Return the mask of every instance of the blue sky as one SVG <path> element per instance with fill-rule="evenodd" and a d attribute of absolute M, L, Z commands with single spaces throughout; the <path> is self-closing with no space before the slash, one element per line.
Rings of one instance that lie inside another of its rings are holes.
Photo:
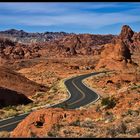
<path fill-rule="evenodd" d="M 105 34 L 119 34 L 121 29 L 122 25 L 126 24 L 130 26 L 134 31 L 139 32 L 140 30 L 140 2 L 53 2 L 35 3 L 23 2 L 17 3 L 13 2 L 13 3 L 8 2 L 4 3 L 0 3 L 0 30 L 5 30 L 13 28 L 15 29 L 24 30 L 28 32 L 43 32 L 48 31 L 57 32 L 62 31 L 72 33 L 82 33 Z"/>

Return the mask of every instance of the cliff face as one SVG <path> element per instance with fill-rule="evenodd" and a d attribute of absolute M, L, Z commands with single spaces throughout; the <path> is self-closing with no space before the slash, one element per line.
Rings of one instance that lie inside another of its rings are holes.
<path fill-rule="evenodd" d="M 121 34 L 120 32 L 119 36 L 115 37 L 110 44 L 107 44 L 104 48 L 104 49 L 101 54 L 101 58 L 97 66 L 97 69 L 103 67 L 105 67 L 111 69 L 115 69 L 119 70 L 123 69 L 132 68 L 132 69 L 138 66 L 139 64 L 138 60 L 140 59 L 139 55 L 138 55 L 140 52 L 140 34 L 132 31 L 132 30 L 129 26 L 125 25 L 122 27 Z"/>

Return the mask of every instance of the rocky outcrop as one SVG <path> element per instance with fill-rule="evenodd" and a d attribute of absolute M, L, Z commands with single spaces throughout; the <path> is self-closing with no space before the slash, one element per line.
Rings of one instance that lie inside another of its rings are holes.
<path fill-rule="evenodd" d="M 76 52 L 73 54 L 86 55 L 93 55 L 98 52 L 98 54 L 99 54 L 104 44 L 111 42 L 111 39 L 115 36 L 107 35 L 97 35 L 83 34 L 79 34 L 81 35 L 76 35 L 68 36 L 61 41 L 59 42 L 65 47 L 63 48 L 67 48 L 68 51 L 66 52 L 71 52 L 71 47 L 74 51 L 72 52 Z M 69 51 L 68 49 L 69 47 Z"/>
<path fill-rule="evenodd" d="M 57 126 L 68 126 L 65 124 L 68 124 L 72 126 L 77 125 L 76 122 L 80 121 L 85 119 L 88 114 L 88 117 L 94 118 L 99 117 L 99 113 L 96 113 L 96 116 L 93 116 L 93 111 L 95 114 L 95 111 L 89 110 L 90 111 L 80 110 L 65 110 L 61 108 L 49 108 L 47 109 L 42 109 L 33 112 L 28 116 L 20 123 L 18 125 L 12 132 L 10 137 L 27 137 L 25 138 L 34 137 L 51 137 L 49 136 L 51 132 L 53 136 L 54 134 L 52 133 L 57 133 L 57 130 L 54 132 L 54 126 L 57 129 Z M 80 127 L 77 126 L 77 130 L 79 128 L 80 130 Z"/>
<path fill-rule="evenodd" d="M 40 57 L 39 50 L 41 50 L 41 46 L 38 45 L 37 47 L 35 44 L 31 45 L 33 44 L 29 45 L 25 45 L 20 43 L 14 42 L 8 39 L 2 38 L 0 38 L 0 53 L 1 61 L 0 63 L 2 63 L 7 60 L 12 60 L 25 59 L 29 59 L 37 57 Z"/>
<path fill-rule="evenodd" d="M 43 137 L 43 135 L 47 134 L 47 132 L 51 131 L 52 128 L 54 124 L 59 123 L 64 118 L 69 118 L 69 121 L 73 121 L 73 115 L 76 114 L 77 111 L 65 111 L 62 109 L 43 109 L 35 112 L 33 112 L 17 126 L 14 130 L 11 135 L 11 137 L 32 137 L 33 133 L 34 134 L 39 137 Z M 22 130 L 21 132 L 21 128 L 22 126 Z M 40 128 L 40 129 L 37 128 L 41 127 Z"/>
<path fill-rule="evenodd" d="M 117 96 L 111 96 L 113 100 L 116 104 L 114 108 L 112 109 L 103 109 L 103 108 L 99 106 L 96 108 L 87 109 L 83 110 L 65 110 L 56 108 L 42 109 L 33 112 L 18 124 L 18 126 L 11 132 L 10 137 L 13 138 L 23 138 L 21 137 L 28 138 L 83 138 L 88 137 L 93 138 L 107 138 L 105 137 L 111 138 L 126 137 L 139 138 L 139 133 L 138 129 L 140 124 L 138 123 L 140 119 L 139 115 L 140 113 L 139 108 L 138 110 L 140 103 L 138 102 L 139 96 L 139 94 L 129 94 L 126 92 L 120 92 L 122 93 L 115 95 Z"/>
<path fill-rule="evenodd" d="M 126 40 L 124 39 L 131 41 L 132 36 L 133 38 L 134 32 L 128 25 L 124 25 L 122 28 L 121 32 L 119 36 L 119 38 L 122 40 Z"/>
<path fill-rule="evenodd" d="M 114 36 L 112 35 L 97 35 L 85 34 L 81 34 L 77 35 L 76 34 L 72 35 L 69 35 L 62 38 L 60 40 L 54 41 L 50 43 L 42 44 L 42 46 L 47 46 L 42 48 L 45 50 L 50 53 L 47 53 L 48 56 L 60 56 L 65 57 L 76 56 L 91 55 L 96 55 L 100 54 L 101 51 L 104 46 L 104 44 L 111 42 Z M 55 53 L 53 52 L 54 50 L 55 52 Z"/>
<path fill-rule="evenodd" d="M 18 42 L 14 42 L 8 39 L 1 37 L 0 40 L 0 56 L 2 59 L 0 60 L 13 60 L 26 59 L 30 59 L 39 57 L 43 56 L 52 57 L 67 57 L 83 55 L 96 55 L 100 54 L 101 51 L 104 46 L 104 44 L 109 43 L 110 43 L 114 36 L 112 35 L 101 35 L 81 34 L 78 35 L 74 34 L 67 34 L 67 35 L 60 38 L 57 38 L 57 40 L 46 41 L 36 42 L 38 43 L 23 44 Z M 13 36 L 18 32 L 14 30 L 15 31 L 10 31 L 11 35 Z M 2 63 L 5 61 L 1 62 Z"/>
<path fill-rule="evenodd" d="M 11 69 L 4 67 L 0 67 L 0 83 L 1 87 L 9 89 L 23 94 L 28 97 L 30 97 L 30 96 L 35 94 L 38 91 L 47 91 L 48 88 L 42 85 L 36 83 L 28 79 L 24 76 L 19 73 L 16 72 Z"/>
<path fill-rule="evenodd" d="M 140 53 L 139 33 L 135 33 L 129 26 L 125 25 L 122 28 L 120 35 L 113 39 L 111 43 L 106 45 L 104 48 L 103 52 L 101 54 L 101 58 L 96 68 L 98 68 L 97 69 L 102 67 L 112 69 L 118 70 L 131 68 L 130 69 L 136 68 L 139 65 L 137 60 L 140 58 L 137 54 Z"/>

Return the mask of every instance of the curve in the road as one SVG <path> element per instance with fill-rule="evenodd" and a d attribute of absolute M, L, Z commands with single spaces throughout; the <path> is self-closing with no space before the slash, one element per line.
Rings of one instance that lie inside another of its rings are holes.
<path fill-rule="evenodd" d="M 99 99 L 99 95 L 95 92 L 89 88 L 82 82 L 83 80 L 84 79 L 91 76 L 101 73 L 102 72 L 95 72 L 93 73 L 87 74 L 78 76 L 67 80 L 66 79 L 65 84 L 68 90 L 71 95 L 69 99 L 59 104 L 52 106 L 53 107 L 63 107 L 69 109 L 74 109 L 78 108 L 82 106 L 84 106 L 92 102 L 94 102 L 98 100 Z"/>
<path fill-rule="evenodd" d="M 92 73 L 78 76 L 67 80 L 64 82 L 65 86 L 66 86 L 70 96 L 69 97 L 69 98 L 61 103 L 59 103 L 55 105 L 50 106 L 50 107 L 57 108 L 63 107 L 69 109 L 76 109 L 82 106 L 84 106 L 92 102 L 94 102 L 98 100 L 99 99 L 99 95 L 95 92 L 83 84 L 82 80 L 88 77 L 101 73 L 103 72 L 96 72 Z M 19 116 L 14 117 L 1 121 L 0 122 L 0 131 L 12 131 L 17 125 L 20 122 L 27 116 L 31 113 L 30 112 L 28 113 L 19 115 Z"/>

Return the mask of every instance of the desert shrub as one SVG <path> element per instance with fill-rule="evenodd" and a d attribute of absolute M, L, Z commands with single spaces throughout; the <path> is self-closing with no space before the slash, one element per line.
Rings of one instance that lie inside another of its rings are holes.
<path fill-rule="evenodd" d="M 50 137 L 56 137 L 56 133 L 51 131 L 50 131 L 46 134 Z"/>
<path fill-rule="evenodd" d="M 26 105 L 18 105 L 17 107 L 16 105 L 16 110 L 21 111 L 24 109 L 22 108 Z"/>
<path fill-rule="evenodd" d="M 78 118 L 77 120 L 71 123 L 70 125 L 73 126 L 80 126 L 80 120 Z"/>
<path fill-rule="evenodd" d="M 117 128 L 117 129 L 119 133 L 123 133 L 124 134 L 126 132 L 127 128 L 126 124 L 123 122 L 121 122 Z"/>
<path fill-rule="evenodd" d="M 61 125 L 58 123 L 59 124 L 55 124 L 53 128 L 57 131 L 63 126 Z"/>
<path fill-rule="evenodd" d="M 36 92 L 36 94 L 32 97 L 35 99 L 40 98 L 38 97 L 43 97 L 44 93 L 45 92 Z"/>
<path fill-rule="evenodd" d="M 127 127 L 125 123 L 123 122 L 120 123 L 116 126 L 113 125 L 112 127 L 108 127 L 107 130 L 107 135 L 112 136 L 110 137 L 115 137 L 120 134 L 126 134 Z"/>
<path fill-rule="evenodd" d="M 24 107 L 23 109 L 25 113 L 30 112 L 33 106 L 34 108 L 35 106 L 35 104 L 31 103 L 33 104 L 29 104 L 29 105 Z"/>
<path fill-rule="evenodd" d="M 109 111 L 105 112 L 105 115 L 113 115 L 113 113 L 111 112 L 107 112 Z"/>
<path fill-rule="evenodd" d="M 0 110 L 0 116 L 4 114 L 5 112 L 2 110 Z"/>
<path fill-rule="evenodd" d="M 93 123 L 93 120 L 89 118 L 86 118 L 85 121 L 81 122 L 81 126 L 83 127 L 94 128 L 95 127 L 95 123 Z"/>
<path fill-rule="evenodd" d="M 115 116 L 112 112 L 108 112 L 108 111 L 104 113 L 104 119 L 106 123 L 111 122 L 113 122 L 115 120 Z"/>
<path fill-rule="evenodd" d="M 69 130 L 63 130 L 63 132 L 65 135 L 69 134 Z"/>
<path fill-rule="evenodd" d="M 128 109 L 127 113 L 128 115 L 132 115 L 132 110 L 130 109 Z"/>
<path fill-rule="evenodd" d="M 134 117 L 139 115 L 139 111 L 138 110 L 134 110 L 128 109 L 127 114 L 130 115 L 134 116 Z"/>
<path fill-rule="evenodd" d="M 106 90 L 108 89 L 107 86 L 104 86 L 103 89 Z"/>
<path fill-rule="evenodd" d="M 133 121 L 132 117 L 128 116 L 124 119 L 125 124 L 126 123 L 131 123 Z"/>
<path fill-rule="evenodd" d="M 2 108 L 7 111 L 11 109 L 14 110 L 16 110 L 16 106 L 13 106 L 9 105 L 9 106 Z"/>
<path fill-rule="evenodd" d="M 131 86 L 131 90 L 134 90 L 140 88 L 140 85 L 136 85 L 132 87 Z"/>
<path fill-rule="evenodd" d="M 67 103 L 63 103 L 58 106 L 64 109 L 68 108 L 68 104 Z"/>
<path fill-rule="evenodd" d="M 52 130 L 47 133 L 48 136 L 51 137 L 57 137 L 58 136 L 58 132 L 62 126 L 59 124 L 55 124 L 54 126 L 53 124 Z"/>
<path fill-rule="evenodd" d="M 12 109 L 8 110 L 5 114 L 6 119 L 8 117 L 10 117 L 18 115 L 18 112 L 15 110 Z"/>
<path fill-rule="evenodd" d="M 66 88 L 64 84 L 64 80 L 60 80 L 58 84 L 57 83 L 57 87 L 62 91 L 65 92 L 66 90 Z"/>
<path fill-rule="evenodd" d="M 0 138 L 9 138 L 10 136 L 10 132 L 5 131 L 1 131 L 0 134 Z"/>
<path fill-rule="evenodd" d="M 130 101 L 128 101 L 129 108 L 130 107 L 132 106 L 132 102 Z"/>
<path fill-rule="evenodd" d="M 57 92 L 57 88 L 54 86 L 52 86 L 49 92 L 52 93 L 53 93 Z"/>
<path fill-rule="evenodd" d="M 121 87 L 121 83 L 116 83 L 117 90 L 118 89 L 122 88 Z"/>
<path fill-rule="evenodd" d="M 101 110 L 100 105 L 97 105 L 96 108 L 96 112 L 101 112 Z"/>
<path fill-rule="evenodd" d="M 107 135 L 111 136 L 111 137 L 115 137 L 117 135 L 117 131 L 113 125 L 112 127 L 108 127 L 107 130 Z M 109 136 L 107 136 L 107 137 L 108 137 Z"/>
<path fill-rule="evenodd" d="M 128 130 L 127 129 L 127 133 L 131 134 L 132 135 L 136 135 L 138 133 L 138 129 L 135 127 L 133 128 L 132 128 Z"/>
<path fill-rule="evenodd" d="M 102 98 L 101 103 L 102 106 L 106 106 L 107 110 L 108 109 L 115 107 L 116 103 L 115 99 L 114 98 L 106 97 L 104 98 Z"/>
<path fill-rule="evenodd" d="M 136 128 L 138 133 L 140 133 L 140 126 L 139 124 Z"/>

